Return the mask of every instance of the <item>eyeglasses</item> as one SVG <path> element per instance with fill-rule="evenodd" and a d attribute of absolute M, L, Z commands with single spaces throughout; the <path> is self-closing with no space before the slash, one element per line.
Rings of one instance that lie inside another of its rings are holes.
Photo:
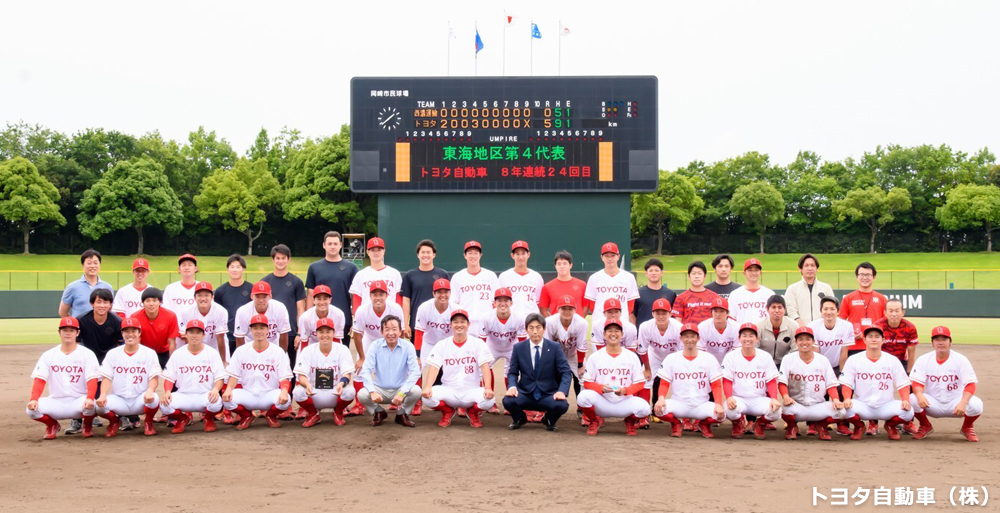
<path fill-rule="evenodd" d="M 860 278 L 863 277 L 870 278 L 874 277 L 874 275 L 869 273 L 861 273 L 856 276 Z"/>

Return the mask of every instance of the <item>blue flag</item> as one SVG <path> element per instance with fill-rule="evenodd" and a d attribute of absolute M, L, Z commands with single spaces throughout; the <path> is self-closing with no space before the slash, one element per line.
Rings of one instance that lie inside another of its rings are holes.
<path fill-rule="evenodd" d="M 534 38 L 540 39 L 543 37 L 542 36 L 538 27 L 537 24 L 533 23 L 531 25 L 531 37 Z"/>
<path fill-rule="evenodd" d="M 476 30 L 475 44 L 476 48 L 476 55 L 478 55 L 478 52 L 482 50 L 484 48 L 484 44 L 478 32 L 478 27 Z"/>

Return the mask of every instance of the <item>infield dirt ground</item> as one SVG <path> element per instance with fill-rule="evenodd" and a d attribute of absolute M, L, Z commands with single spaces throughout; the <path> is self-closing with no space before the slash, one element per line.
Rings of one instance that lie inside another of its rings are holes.
<path fill-rule="evenodd" d="M 788 512 L 812 509 L 812 488 L 829 495 L 829 488 L 935 487 L 935 505 L 910 507 L 923 511 L 953 509 L 948 496 L 953 486 L 985 486 L 991 495 L 988 509 L 996 511 L 1000 484 L 1000 433 L 995 415 L 1000 393 L 1000 348 L 991 346 L 954 346 L 972 360 L 980 380 L 977 393 L 986 403 L 985 413 L 976 426 L 982 442 L 969 444 L 958 432 L 959 419 L 939 419 L 929 439 L 889 442 L 883 434 L 856 442 L 837 436 L 829 443 L 810 437 L 784 442 L 781 431 L 770 431 L 766 441 L 730 439 L 728 422 L 714 429 L 719 438 L 710 441 L 689 433 L 680 439 L 669 438 L 666 424 L 655 424 L 635 437 L 626 437 L 621 422 L 610 421 L 597 437 L 586 437 L 571 409 L 554 434 L 535 423 L 511 433 L 508 416 L 484 415 L 484 429 L 471 429 L 464 419 L 457 419 L 449 429 L 439 428 L 437 411 L 414 418 L 419 427 L 411 430 L 391 423 L 372 429 L 368 417 L 349 417 L 347 426 L 335 427 L 326 412 L 322 423 L 308 430 L 288 421 L 281 429 L 269 429 L 261 419 L 243 433 L 221 424 L 218 432 L 206 434 L 196 422 L 182 435 L 171 435 L 162 423 L 157 437 L 144 437 L 140 431 L 125 432 L 106 440 L 100 427 L 89 441 L 73 435 L 42 442 L 43 425 L 29 420 L 24 413 L 32 366 L 47 346 L 0 346 L 0 510 L 7 511 L 422 511 L 661 511 Z M 874 510 L 872 495 L 865 504 L 847 509 Z M 918 355 L 930 349 L 921 343 Z"/>

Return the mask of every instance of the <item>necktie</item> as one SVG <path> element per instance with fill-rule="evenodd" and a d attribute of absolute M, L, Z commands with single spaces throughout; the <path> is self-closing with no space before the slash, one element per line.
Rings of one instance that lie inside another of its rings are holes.
<path fill-rule="evenodd" d="M 534 370 L 537 376 L 540 358 L 540 345 L 534 345 L 534 349 L 535 351 L 533 360 L 533 364 Z M 533 396 L 536 401 L 541 398 L 541 393 L 536 383 L 536 385 Z"/>

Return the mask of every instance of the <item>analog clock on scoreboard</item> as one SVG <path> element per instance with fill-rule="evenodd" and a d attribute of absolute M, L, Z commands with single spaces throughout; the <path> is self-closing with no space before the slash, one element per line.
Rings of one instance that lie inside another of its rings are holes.
<path fill-rule="evenodd" d="M 357 192 L 625 192 L 655 190 L 658 178 L 657 137 L 657 78 L 652 76 L 628 77 L 532 77 L 436 78 L 391 77 L 353 78 L 351 92 L 351 189 Z"/>

